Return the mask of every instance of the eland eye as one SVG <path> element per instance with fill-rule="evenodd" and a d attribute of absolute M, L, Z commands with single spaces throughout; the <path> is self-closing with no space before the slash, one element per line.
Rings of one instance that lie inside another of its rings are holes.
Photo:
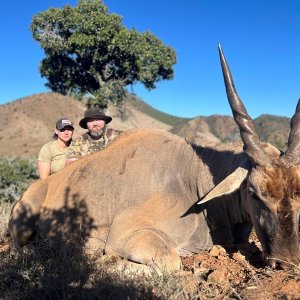
<path fill-rule="evenodd" d="M 259 198 L 255 189 L 251 186 L 248 187 L 248 192 L 251 197 L 255 199 L 259 199 Z"/>
<path fill-rule="evenodd" d="M 255 191 L 253 187 L 250 186 L 248 189 L 248 191 L 251 195 L 255 195 Z"/>

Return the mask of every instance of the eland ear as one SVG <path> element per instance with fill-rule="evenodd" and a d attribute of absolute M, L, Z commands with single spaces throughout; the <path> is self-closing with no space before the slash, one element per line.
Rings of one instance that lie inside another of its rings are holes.
<path fill-rule="evenodd" d="M 210 191 L 204 198 L 200 200 L 197 204 L 202 204 L 221 196 L 224 195 L 230 194 L 237 190 L 241 185 L 241 183 L 245 180 L 246 176 L 247 178 L 248 170 L 242 167 L 238 167 L 235 171 L 228 176 Z"/>

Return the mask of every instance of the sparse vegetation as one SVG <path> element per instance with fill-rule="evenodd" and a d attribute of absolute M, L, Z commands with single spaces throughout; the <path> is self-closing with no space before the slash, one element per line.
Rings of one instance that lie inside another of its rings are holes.
<path fill-rule="evenodd" d="M 7 231 L 7 226 L 9 214 L 12 206 L 12 203 L 2 202 L 0 202 L 0 243 L 2 238 L 3 239 Z"/>
<path fill-rule="evenodd" d="M 271 269 L 249 261 L 239 252 L 228 254 L 221 248 L 215 248 L 209 253 L 201 253 L 182 259 L 183 269 L 179 271 L 157 273 L 153 271 L 142 271 L 118 257 L 101 255 L 88 258 L 85 253 L 82 241 L 69 238 L 59 242 L 52 242 L 36 239 L 27 246 L 17 249 L 11 247 L 7 238 L 0 235 L 0 298 L 8 300 L 15 299 L 170 299 L 299 299 L 300 295 L 299 283 L 300 279 L 299 266 L 293 266 L 287 271 Z M 1 228 L 1 233 L 6 231 Z"/>
<path fill-rule="evenodd" d="M 280 149 L 285 151 L 287 145 L 288 135 L 290 129 L 289 126 L 290 119 L 289 118 L 270 115 L 264 114 L 254 120 L 256 125 L 257 131 L 262 140 L 266 141 L 271 143 Z"/>
<path fill-rule="evenodd" d="M 16 158 L 8 158 L 0 157 L 0 203 L 5 202 L 12 203 L 19 199 L 19 198 L 33 180 L 37 179 L 37 173 L 35 164 L 32 159 L 15 157 Z"/>
<path fill-rule="evenodd" d="M 177 274 L 166 274 L 159 276 L 154 273 L 152 274 L 130 273 L 126 267 L 118 271 L 116 267 L 120 260 L 112 259 L 104 261 L 99 261 L 95 258 L 87 258 L 81 245 L 70 240 L 50 245 L 45 241 L 37 240 L 21 250 L 11 250 L 9 254 L 4 252 L 0 253 L 0 276 L 1 276 L 0 287 L 1 299 L 171 299 L 173 295 L 180 294 L 184 287 L 184 281 L 179 282 Z"/>

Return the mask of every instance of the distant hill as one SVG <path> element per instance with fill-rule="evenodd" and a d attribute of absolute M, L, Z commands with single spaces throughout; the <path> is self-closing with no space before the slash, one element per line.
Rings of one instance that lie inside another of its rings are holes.
<path fill-rule="evenodd" d="M 74 135 L 75 137 L 85 131 L 77 125 L 82 117 L 86 108 L 84 101 L 78 101 L 73 98 L 61 95 L 57 93 L 42 93 L 23 98 L 4 105 L 0 105 L 0 156 L 19 156 L 36 157 L 41 146 L 51 139 L 54 130 L 55 122 L 62 116 L 66 116 L 74 122 L 76 128 Z M 113 116 L 113 121 L 110 123 L 111 127 L 123 130 L 135 128 L 159 128 L 165 130 L 169 130 L 174 133 L 185 138 L 190 142 L 205 145 L 211 145 L 226 142 L 240 140 L 239 131 L 232 117 L 228 116 L 213 115 L 206 117 L 201 116 L 194 118 L 181 118 L 164 113 L 152 107 L 133 95 L 129 95 L 124 103 L 121 107 L 109 106 L 106 114 Z M 280 148 L 284 148 L 288 138 L 289 128 L 289 118 L 267 115 L 263 115 L 254 120 L 258 133 L 263 141 L 270 142 Z"/>
<path fill-rule="evenodd" d="M 181 136 L 186 138 L 189 142 L 204 145 L 211 145 L 227 141 L 233 141 L 237 140 L 240 136 L 236 136 L 236 132 L 238 133 L 236 124 L 232 117 L 227 116 L 213 115 L 214 116 L 202 117 L 197 117 L 193 119 L 189 120 L 184 124 L 174 126 L 170 131 Z"/>
<path fill-rule="evenodd" d="M 80 119 L 83 117 L 86 106 L 84 102 L 76 100 L 73 98 L 61 95 L 57 93 L 42 93 L 20 99 L 4 105 L 0 105 L 0 155 L 5 156 L 21 156 L 36 157 L 41 146 L 51 139 L 53 134 L 56 121 L 63 116 L 70 118 L 75 123 L 75 130 L 74 135 L 75 137 L 85 131 L 78 126 Z M 112 116 L 113 120 L 110 124 L 112 128 L 117 128 L 121 130 L 126 130 L 139 127 L 158 128 L 169 130 L 171 126 L 151 117 L 134 107 L 135 101 L 131 99 L 120 108 L 111 105 L 107 110 L 107 114 Z M 144 107 L 140 103 L 139 107 Z"/>
<path fill-rule="evenodd" d="M 288 136 L 290 128 L 290 118 L 270 115 L 264 114 L 254 120 L 255 122 L 256 128 L 259 135 L 262 140 L 270 142 L 279 148 L 285 149 L 288 140 Z"/>
<path fill-rule="evenodd" d="M 210 144 L 232 142 L 237 141 L 241 141 L 238 127 L 232 117 L 227 116 L 213 115 L 214 116 L 202 117 L 198 117 L 190 120 L 182 126 L 174 126 L 170 131 L 181 136 L 186 137 L 187 140 L 192 143 L 209 145 Z M 285 117 L 269 115 L 264 114 L 254 120 L 256 130 L 262 141 L 271 143 L 277 147 L 283 150 L 285 149 L 288 138 L 289 130 L 289 125 L 290 119 Z M 204 132 L 207 138 L 210 134 L 210 139 L 203 143 L 202 139 Z"/>

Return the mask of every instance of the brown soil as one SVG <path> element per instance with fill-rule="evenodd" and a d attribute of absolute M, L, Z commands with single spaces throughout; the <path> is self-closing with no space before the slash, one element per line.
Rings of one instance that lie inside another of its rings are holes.
<path fill-rule="evenodd" d="M 145 266 L 132 263 L 115 256 L 100 256 L 94 263 L 96 267 L 96 273 L 90 275 L 89 288 L 97 291 L 103 285 L 107 285 L 107 278 L 103 279 L 104 275 L 113 277 L 115 282 L 111 282 L 111 294 L 121 282 L 132 290 L 138 289 L 142 290 L 140 297 L 144 299 L 264 299 L 300 299 L 300 266 L 292 266 L 287 270 L 275 270 L 265 266 L 260 257 L 260 252 L 253 242 L 248 249 L 257 250 L 253 252 L 243 251 L 228 252 L 220 246 L 214 246 L 210 252 L 203 252 L 182 259 L 182 270 L 170 273 L 163 272 L 159 275 Z M 5 276 L 11 276 L 13 265 L 13 251 L 8 240 L 5 238 L 0 241 L 0 254 L 3 263 L 7 260 L 12 262 L 5 264 L 6 271 L 2 271 Z M 32 268 L 32 264 L 37 268 L 33 261 L 30 264 L 30 270 L 27 266 L 25 270 L 31 276 L 35 275 L 35 281 L 40 274 L 36 276 Z M 32 245 L 21 251 L 29 257 L 24 261 L 29 260 Z M 83 287 L 80 291 L 82 299 L 86 299 L 86 291 Z M 24 269 L 23 263 L 17 262 L 20 267 Z M 110 299 L 126 299 L 114 296 Z M 66 265 L 73 261 L 72 257 Z M 144 290 L 148 291 L 145 295 Z"/>
<path fill-rule="evenodd" d="M 288 270 L 274 270 L 264 265 L 261 259 L 260 250 L 253 254 L 248 253 L 244 255 L 239 252 L 228 254 L 222 247 L 214 246 L 209 254 L 206 252 L 182 259 L 183 269 L 194 274 L 202 279 L 198 283 L 197 289 L 201 291 L 201 289 L 208 285 L 214 290 L 214 297 L 222 299 L 226 297 L 240 299 L 300 299 L 300 266 L 293 266 Z M 205 299 L 205 297 L 198 297 L 201 299 Z"/>

